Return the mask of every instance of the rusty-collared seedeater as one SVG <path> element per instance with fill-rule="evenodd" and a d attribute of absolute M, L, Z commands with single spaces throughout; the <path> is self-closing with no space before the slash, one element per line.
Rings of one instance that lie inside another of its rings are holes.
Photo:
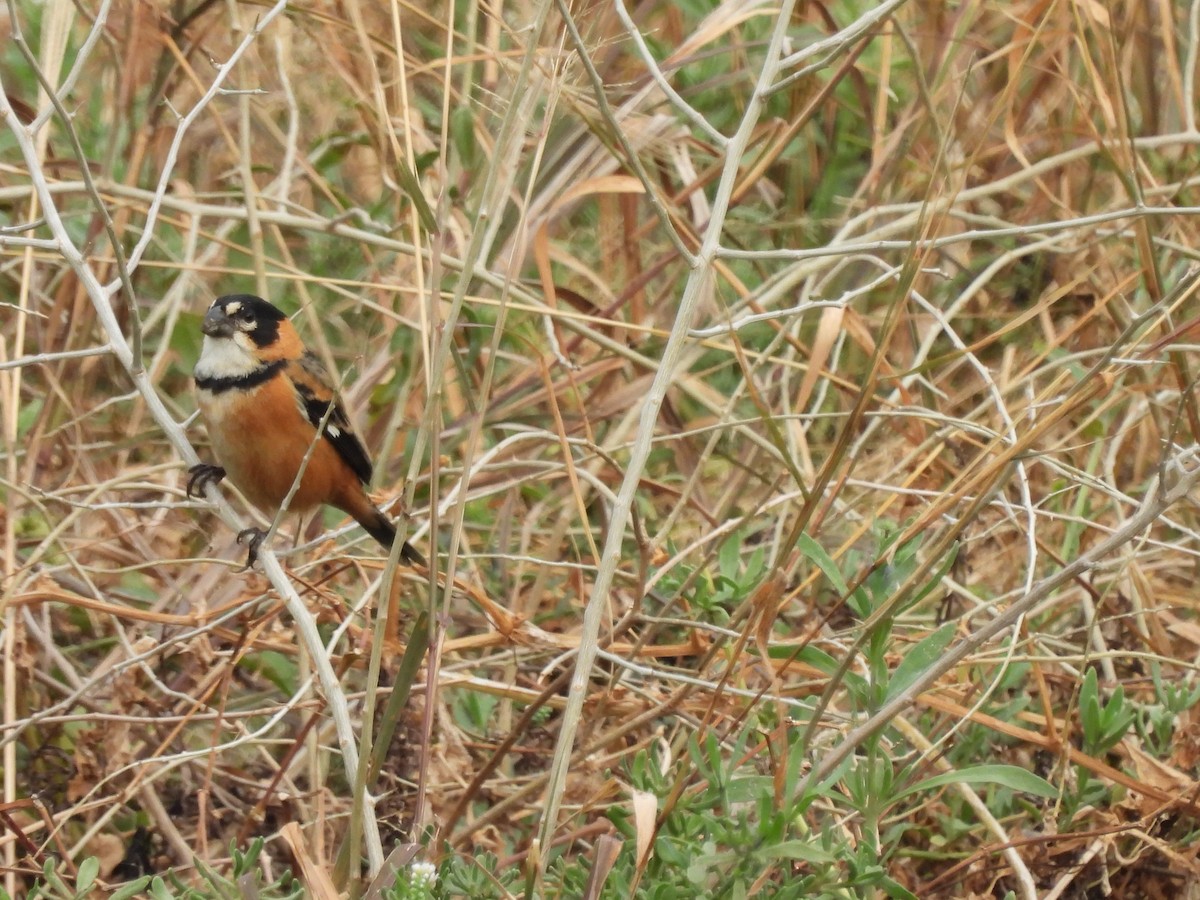
<path fill-rule="evenodd" d="M 217 465 L 201 464 L 190 468 L 186 495 L 202 495 L 206 486 L 228 477 L 247 499 L 271 517 L 277 515 L 299 474 L 299 485 L 288 503 L 288 511 L 302 514 L 326 503 L 350 515 L 385 548 L 391 548 L 397 535 L 394 524 L 368 497 L 365 487 L 372 477 L 372 466 L 362 442 L 357 438 L 318 358 L 307 350 L 287 316 L 268 301 L 251 294 L 221 296 L 209 308 L 202 323 L 203 347 L 194 371 L 199 409 L 206 424 Z M 253 564 L 265 532 L 247 528 L 237 539 L 249 538 L 248 566 Z M 422 555 L 406 542 L 399 553 L 407 563 L 424 563 Z"/>

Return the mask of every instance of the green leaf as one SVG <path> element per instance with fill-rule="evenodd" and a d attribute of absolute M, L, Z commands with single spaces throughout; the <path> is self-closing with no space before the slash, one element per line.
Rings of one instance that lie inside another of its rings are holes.
<path fill-rule="evenodd" d="M 405 159 L 393 159 L 394 173 L 403 192 L 409 197 L 418 213 L 422 226 L 427 232 L 434 234 L 438 232 L 437 222 L 433 212 L 424 194 L 416 174 L 408 165 Z"/>
<path fill-rule="evenodd" d="M 42 879 L 48 887 L 61 894 L 70 895 L 68 887 L 58 875 L 56 870 L 57 864 L 57 857 L 48 857 L 44 863 L 42 873 Z"/>
<path fill-rule="evenodd" d="M 18 437 L 25 437 L 41 415 L 43 407 L 43 401 L 40 397 L 21 404 L 18 412 L 17 427 Z"/>
<path fill-rule="evenodd" d="M 770 658 L 779 659 L 795 657 L 799 662 L 808 664 L 831 676 L 837 672 L 839 665 L 838 661 L 825 651 L 810 644 L 802 649 L 797 653 L 794 644 L 786 644 L 772 645 L 768 650 Z"/>
<path fill-rule="evenodd" d="M 767 859 L 797 860 L 816 865 L 829 865 L 837 861 L 836 855 L 821 848 L 811 841 L 799 840 L 787 840 L 774 845 L 761 847 L 755 854 Z"/>
<path fill-rule="evenodd" d="M 770 796 L 773 790 L 774 784 L 773 776 L 761 775 L 735 777 L 730 780 L 727 787 L 727 797 L 730 802 L 739 803 L 752 802 L 765 795 Z"/>
<path fill-rule="evenodd" d="M 741 533 L 736 533 L 721 545 L 718 554 L 718 566 L 720 575 L 729 579 L 732 586 L 737 587 L 735 576 L 740 572 L 740 553 L 742 541 Z"/>
<path fill-rule="evenodd" d="M 956 543 L 934 572 L 931 573 L 926 585 L 917 592 L 909 602 L 905 604 L 906 608 L 910 608 L 918 604 L 940 584 L 955 562 L 959 553 L 960 545 Z"/>
<path fill-rule="evenodd" d="M 141 895 L 151 880 L 151 876 L 143 876 L 135 881 L 128 883 L 116 891 L 110 896 L 109 900 L 130 900 L 135 897 Z"/>
<path fill-rule="evenodd" d="M 897 795 L 896 800 L 915 793 L 950 784 L 994 784 L 1014 790 L 1047 798 L 1058 797 L 1058 790 L 1046 780 L 1023 768 L 1008 765 L 988 764 L 940 774 L 924 780 L 902 791 Z"/>
<path fill-rule="evenodd" d="M 299 679 L 299 669 L 294 660 L 278 651 L 265 650 L 246 654 L 238 663 L 238 667 L 258 674 L 267 679 L 284 693 L 292 693 Z"/>
<path fill-rule="evenodd" d="M 797 543 L 801 553 L 818 567 L 838 592 L 844 595 L 848 592 L 848 586 L 835 562 L 820 545 L 806 533 L 802 533 Z"/>
<path fill-rule="evenodd" d="M 956 622 L 948 622 L 922 640 L 910 650 L 894 671 L 888 686 L 887 697 L 891 699 L 900 694 L 913 684 L 922 673 L 926 671 L 941 658 L 945 649 L 953 639 L 956 628 Z"/>
<path fill-rule="evenodd" d="M 464 169 L 469 170 L 475 166 L 479 157 L 478 145 L 474 130 L 475 126 L 475 119 L 474 112 L 468 104 L 460 104 L 452 110 L 450 118 L 450 136 Z"/>
<path fill-rule="evenodd" d="M 906 889 L 899 883 L 885 875 L 880 879 L 880 883 L 884 891 L 888 897 L 894 900 L 920 900 L 917 896 Z"/>
<path fill-rule="evenodd" d="M 76 892 L 79 894 L 85 894 L 90 890 L 94 883 L 99 871 L 99 862 L 97 858 L 93 856 L 85 859 L 80 863 L 76 880 Z"/>
<path fill-rule="evenodd" d="M 1122 738 L 1135 718 L 1135 711 L 1126 703 L 1123 686 L 1118 685 L 1105 704 L 1100 697 L 1096 670 L 1092 668 L 1086 672 L 1080 691 L 1079 711 L 1083 734 L 1083 743 L 1085 751 L 1092 754 L 1103 753 L 1110 749 Z"/>

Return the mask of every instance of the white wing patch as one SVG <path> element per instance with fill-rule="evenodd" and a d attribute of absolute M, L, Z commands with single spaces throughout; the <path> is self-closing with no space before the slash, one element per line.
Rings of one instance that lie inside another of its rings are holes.
<path fill-rule="evenodd" d="M 311 421 L 309 417 L 309 412 L 304 397 L 299 391 L 294 389 L 295 387 L 294 383 L 292 383 L 294 391 L 294 397 L 297 409 L 300 413 L 302 418 L 307 421 Z"/>

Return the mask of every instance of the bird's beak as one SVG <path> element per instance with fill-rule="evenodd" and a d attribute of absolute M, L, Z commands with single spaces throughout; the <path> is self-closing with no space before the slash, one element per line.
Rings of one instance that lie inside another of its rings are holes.
<path fill-rule="evenodd" d="M 230 337 L 236 330 L 232 319 L 221 308 L 214 306 L 209 309 L 205 316 L 200 329 L 205 335 L 216 338 Z"/>

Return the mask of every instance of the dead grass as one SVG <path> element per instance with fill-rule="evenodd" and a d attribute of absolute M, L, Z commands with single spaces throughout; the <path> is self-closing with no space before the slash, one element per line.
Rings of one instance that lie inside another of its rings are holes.
<path fill-rule="evenodd" d="M 0 141 L 0 395 L 3 404 L 4 886 L 15 895 L 47 858 L 101 857 L 103 879 L 227 861 L 230 843 L 265 835 L 273 869 L 289 864 L 280 829 L 299 822 L 308 859 L 342 880 L 409 841 L 431 860 L 495 852 L 502 873 L 527 865 L 542 878 L 551 849 L 589 868 L 612 815 L 645 801 L 631 767 L 645 750 L 666 779 L 649 815 L 632 815 L 626 837 L 664 836 L 671 814 L 711 782 L 688 738 L 713 737 L 731 771 L 773 776 L 780 810 L 835 770 L 839 778 L 794 822 L 850 852 L 902 821 L 876 861 L 917 896 L 1082 896 L 1099 883 L 1124 896 L 1177 896 L 1195 883 L 1195 712 L 1164 710 L 1163 687 L 1196 683 L 1196 555 L 1194 361 L 1152 345 L 1194 316 L 1196 33 L 1189 6 L 1164 2 L 904 4 L 858 31 L 854 4 L 797 4 L 777 76 L 760 86 L 781 8 L 748 2 L 629 9 L 660 71 L 647 67 L 615 7 L 573 8 L 590 73 L 557 5 L 428 7 L 350 2 L 304 4 L 274 17 L 268 4 L 50 4 L 9 9 L 50 84 L 74 76 L 56 116 L 15 41 L 0 41 L 8 127 Z M 392 574 L 360 532 L 331 517 L 274 546 L 283 568 L 242 574 L 231 527 L 248 514 L 232 493 L 219 516 L 182 496 L 185 467 L 207 451 L 190 392 L 199 317 L 214 296 L 249 289 L 288 308 L 311 346 L 346 377 L 344 396 L 377 460 L 376 488 L 409 512 L 409 538 L 437 563 L 434 572 L 399 572 L 400 637 L 428 610 L 432 641 L 403 711 L 383 711 L 403 653 L 383 616 Z M 943 769 L 1002 763 L 1037 771 L 1059 791 L 1041 805 L 965 784 L 892 797 L 876 819 L 855 802 L 850 766 L 875 759 L 882 738 L 908 785 Z M 882 658 L 892 670 L 945 620 L 958 623 L 948 646 L 889 705 L 862 701 L 852 684 Z M 1106 699 L 1121 685 L 1136 720 L 1109 749 L 1087 749 L 1079 685 L 1093 667 Z M 780 858 L 761 865 L 758 888 L 800 883 L 817 864 Z M 663 879 L 627 841 L 624 878 Z M 855 588 L 887 583 L 875 608 L 852 613 Z M 805 754 L 806 779 L 782 788 L 791 754 Z"/>

